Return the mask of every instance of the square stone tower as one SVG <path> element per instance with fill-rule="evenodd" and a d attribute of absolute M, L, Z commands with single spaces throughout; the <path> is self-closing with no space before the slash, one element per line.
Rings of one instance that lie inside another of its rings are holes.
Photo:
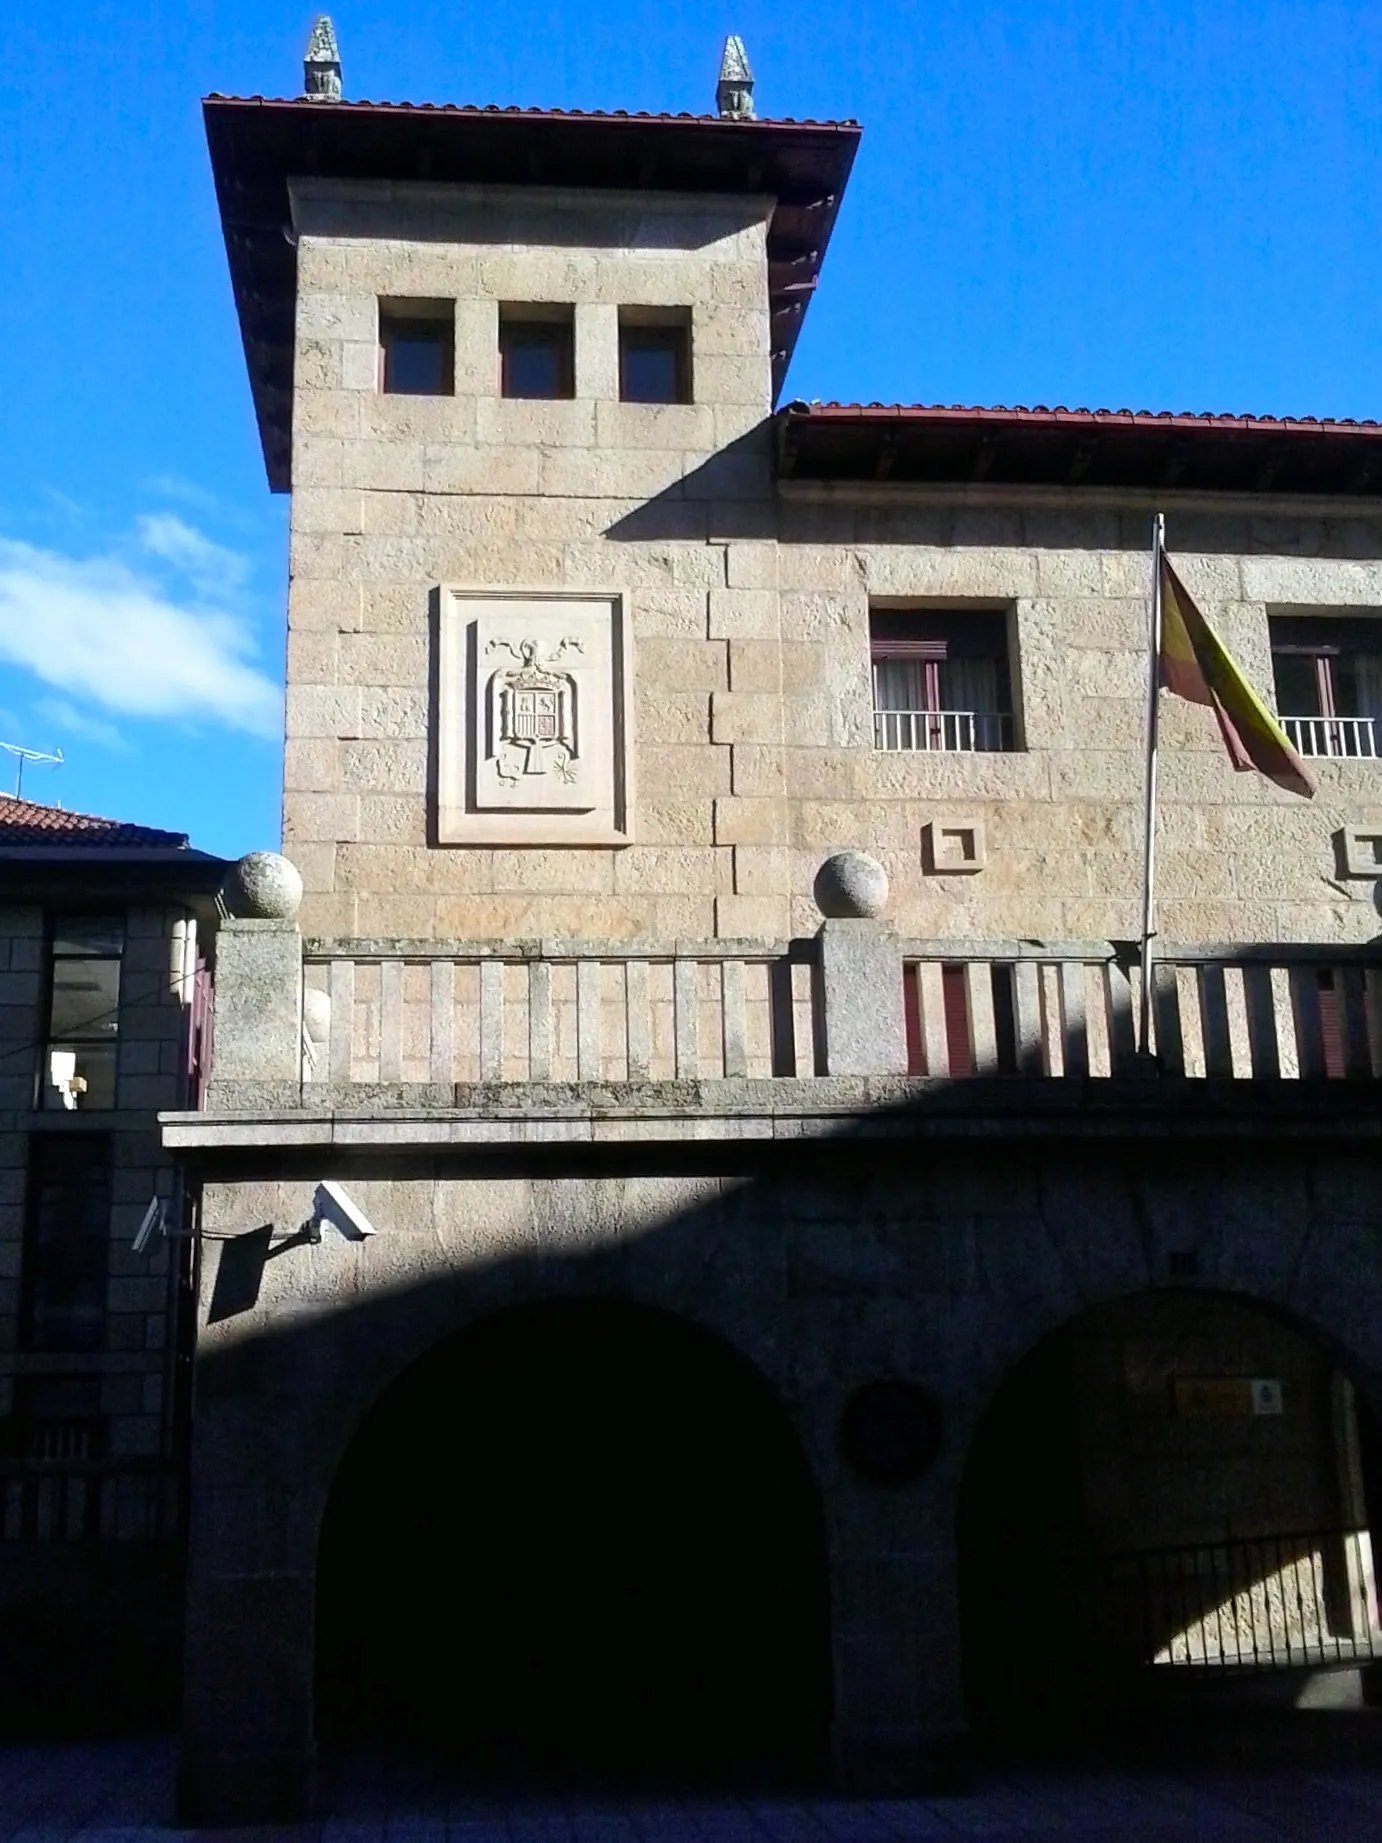
<path fill-rule="evenodd" d="M 283 846 L 305 875 L 305 930 L 332 937 L 664 939 L 787 934 L 792 890 L 771 751 L 784 740 L 784 679 L 816 694 L 795 720 L 832 727 L 820 647 L 781 644 L 770 416 L 858 141 L 855 126 L 760 122 L 740 114 L 687 118 L 349 104 L 309 97 L 287 102 L 208 100 L 208 129 L 270 482 L 293 495 Z"/>

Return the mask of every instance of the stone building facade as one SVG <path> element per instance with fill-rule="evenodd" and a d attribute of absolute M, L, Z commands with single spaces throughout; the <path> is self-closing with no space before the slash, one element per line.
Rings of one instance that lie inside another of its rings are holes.
<path fill-rule="evenodd" d="M 1371 621 L 1382 611 L 1382 429 L 1098 412 L 957 411 L 776 403 L 858 140 L 854 126 L 351 105 L 318 90 L 294 102 L 208 100 L 207 128 L 271 486 L 293 493 L 283 845 L 306 889 L 225 926 L 219 946 L 217 1059 L 205 1116 L 165 1115 L 164 1136 L 198 1187 L 201 1243 L 182 1790 L 186 1812 L 219 1821 L 305 1808 L 323 1744 L 427 1737 L 471 1773 L 811 1777 L 866 1791 L 937 1776 L 994 1699 L 974 1671 L 998 1628 L 1031 1706 L 1070 1701 L 1092 1608 L 1117 1683 L 1257 1665 L 1360 1684 L 1378 1634 L 1367 1505 L 1368 1402 L 1382 1373 L 1373 1221 L 1379 1031 Z M 1160 507 L 1183 576 L 1258 685 L 1306 699 L 1287 716 L 1321 783 L 1311 804 L 1229 769 L 1208 712 L 1166 705 L 1163 732 L 1161 942 L 1150 1057 L 1132 1043 L 1151 516 Z M 1171 1620 L 1167 1569 L 1205 1601 Z"/>
<path fill-rule="evenodd" d="M 0 1218 L 0 1622 L 9 1663 L 0 1714 L 9 1733 L 168 1717 L 175 1705 L 179 1650 L 185 1439 L 193 1291 L 185 1187 L 160 1142 L 157 1111 L 197 1105 L 205 1065 L 206 967 L 215 892 L 227 867 L 175 835 L 0 797 L 0 1141 L 4 1162 Z"/>

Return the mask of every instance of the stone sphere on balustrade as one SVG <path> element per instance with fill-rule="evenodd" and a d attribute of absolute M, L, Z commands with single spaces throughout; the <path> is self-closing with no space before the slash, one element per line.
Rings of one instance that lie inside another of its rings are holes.
<path fill-rule="evenodd" d="M 889 881 L 883 866 L 873 856 L 857 851 L 846 851 L 831 856 L 822 864 L 815 877 L 813 889 L 814 899 L 823 916 L 829 919 L 875 919 L 882 914 L 888 901 Z"/>
<path fill-rule="evenodd" d="M 274 852 L 256 851 L 243 856 L 232 868 L 223 886 L 222 897 L 228 912 L 238 920 L 287 920 L 296 916 L 303 896 L 301 873 L 286 857 Z"/>

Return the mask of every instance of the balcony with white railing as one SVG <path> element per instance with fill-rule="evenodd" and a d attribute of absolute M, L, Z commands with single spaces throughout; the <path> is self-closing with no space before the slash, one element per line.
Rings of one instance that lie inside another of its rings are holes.
<path fill-rule="evenodd" d="M 875 709 L 874 716 L 875 749 L 892 752 L 917 751 L 937 753 L 974 752 L 1008 752 L 1014 748 L 1014 726 L 1011 714 L 969 711 Z"/>
<path fill-rule="evenodd" d="M 1371 717 L 1351 717 L 1283 716 L 1280 720 L 1290 742 L 1303 758 L 1377 758 L 1382 751 L 1379 746 L 1378 719 Z"/>

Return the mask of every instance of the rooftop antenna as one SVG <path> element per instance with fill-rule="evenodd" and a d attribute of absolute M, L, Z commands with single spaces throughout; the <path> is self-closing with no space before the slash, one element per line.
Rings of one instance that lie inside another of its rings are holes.
<path fill-rule="evenodd" d="M 25 763 L 31 763 L 42 765 L 62 765 L 64 759 L 60 750 L 54 753 L 48 753 L 31 749 L 12 743 L 0 742 L 0 749 L 14 756 L 17 761 L 14 798 L 22 798 L 22 780 Z"/>
<path fill-rule="evenodd" d="M 342 75 L 339 51 L 332 21 L 328 15 L 322 14 L 317 17 L 310 33 L 304 58 L 304 96 L 321 101 L 340 101 L 342 96 Z"/>
<path fill-rule="evenodd" d="M 725 41 L 716 93 L 717 110 L 721 119 L 754 120 L 753 95 L 754 81 L 742 38 L 731 34 Z"/>

